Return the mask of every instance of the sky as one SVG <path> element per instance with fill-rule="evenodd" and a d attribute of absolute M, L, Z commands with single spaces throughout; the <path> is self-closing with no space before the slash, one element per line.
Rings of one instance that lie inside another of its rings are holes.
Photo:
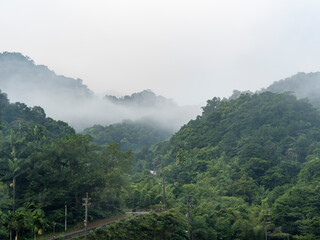
<path fill-rule="evenodd" d="M 19 52 L 32 58 L 36 63 L 45 65 L 58 74 L 80 79 L 97 94 L 114 94 L 118 96 L 129 94 L 147 89 L 151 89 L 157 94 L 173 99 L 180 105 L 202 104 L 215 96 L 228 98 L 234 89 L 255 91 L 268 86 L 273 82 L 293 75 L 299 72 L 320 72 L 320 0 L 209 0 L 39 0 L 0 0 L 0 51 Z"/>

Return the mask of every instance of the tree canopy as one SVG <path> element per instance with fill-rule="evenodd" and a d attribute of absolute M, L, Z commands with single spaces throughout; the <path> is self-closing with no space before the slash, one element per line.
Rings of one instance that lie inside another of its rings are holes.
<path fill-rule="evenodd" d="M 147 152 L 147 159 L 143 153 L 140 158 L 150 169 L 161 172 L 159 161 L 163 162 L 168 194 L 174 201 L 169 200 L 169 206 L 185 206 L 185 195 L 192 195 L 194 200 L 191 219 L 192 229 L 195 239 L 263 239 L 265 227 L 275 238 L 281 234 L 301 239 L 314 239 L 320 235 L 316 230 L 318 222 L 319 206 L 316 202 L 319 187 L 318 174 L 320 115 L 318 110 L 305 100 L 297 100 L 295 96 L 288 93 L 280 94 L 266 92 L 259 94 L 242 94 L 237 98 L 225 100 L 213 97 L 203 109 L 203 114 L 182 127 L 169 141 L 157 144 Z M 149 202 L 155 205 L 159 199 L 157 195 L 152 195 L 153 187 L 146 184 L 140 186 L 141 182 L 137 182 L 138 191 L 145 194 L 134 193 L 138 196 L 150 196 Z M 140 199 L 137 204 L 143 204 Z"/>

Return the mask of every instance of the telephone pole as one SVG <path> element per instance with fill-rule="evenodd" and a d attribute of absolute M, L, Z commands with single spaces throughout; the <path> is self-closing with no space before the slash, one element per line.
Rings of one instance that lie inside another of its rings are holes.
<path fill-rule="evenodd" d="M 89 200 L 92 198 L 88 198 L 88 191 L 86 194 L 86 198 L 83 198 L 83 201 L 86 202 L 82 205 L 85 206 L 85 218 L 84 222 L 85 230 L 85 240 L 87 240 L 87 231 L 88 223 L 87 219 L 88 211 L 88 206 L 92 204 L 89 203 Z"/>
<path fill-rule="evenodd" d="M 67 205 L 65 205 L 65 233 L 67 230 Z"/>
<path fill-rule="evenodd" d="M 188 195 L 186 196 L 187 200 L 186 198 L 187 202 L 187 214 L 188 230 L 188 240 L 192 239 L 191 238 L 190 225 L 190 204 L 192 200 L 192 196 L 190 195 Z"/>
<path fill-rule="evenodd" d="M 271 215 L 270 210 L 266 210 L 264 215 L 265 217 L 265 240 L 268 240 L 268 233 L 269 227 L 271 224 Z"/>
<path fill-rule="evenodd" d="M 57 222 L 53 221 L 53 238 L 55 238 L 55 229 L 56 223 Z"/>

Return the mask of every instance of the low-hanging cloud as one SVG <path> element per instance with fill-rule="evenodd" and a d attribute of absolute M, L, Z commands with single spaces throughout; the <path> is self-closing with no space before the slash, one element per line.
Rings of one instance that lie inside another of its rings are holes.
<path fill-rule="evenodd" d="M 156 124 L 160 127 L 174 131 L 178 130 L 181 126 L 201 113 L 200 106 L 179 106 L 172 101 L 157 95 L 148 90 L 128 96 L 120 98 L 99 98 L 83 84 L 81 80 L 59 76 L 45 66 L 40 65 L 35 65 L 31 59 L 18 53 L 2 53 L 0 56 L 0 87 L 1 91 L 7 93 L 11 102 L 23 102 L 30 106 L 40 106 L 44 108 L 48 116 L 58 120 L 66 121 L 78 131 L 80 131 L 95 124 L 107 125 L 129 119 L 135 121 L 142 120 Z"/>

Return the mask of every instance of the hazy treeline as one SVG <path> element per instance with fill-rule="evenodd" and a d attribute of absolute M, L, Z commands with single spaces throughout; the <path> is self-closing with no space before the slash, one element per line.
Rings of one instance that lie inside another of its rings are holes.
<path fill-rule="evenodd" d="M 268 91 L 276 93 L 290 93 L 294 95 L 299 99 L 307 99 L 311 104 L 320 109 L 320 72 L 314 72 L 308 73 L 300 72 L 292 76 L 275 82 L 274 82 L 269 86 L 267 88 L 263 88 L 255 92 L 259 93 Z M 232 94 L 228 99 L 230 100 L 238 98 L 242 94 L 255 94 L 250 91 L 242 91 L 234 90 Z"/>
<path fill-rule="evenodd" d="M 67 122 L 78 130 L 82 130 L 95 124 L 107 125 L 128 119 L 133 120 L 141 120 L 145 119 L 154 121 L 160 126 L 172 131 L 176 131 L 190 119 L 194 118 L 200 111 L 200 106 L 187 106 L 181 107 L 177 105 L 172 101 L 163 97 L 155 95 L 152 91 L 147 90 L 120 98 L 112 96 L 108 96 L 102 99 L 98 97 L 84 85 L 80 79 L 75 79 L 57 75 L 45 66 L 41 65 L 36 65 L 30 58 L 26 57 L 19 53 L 11 53 L 5 52 L 0 54 L 0 89 L 8 94 L 9 99 L 13 102 L 23 102 L 30 106 L 40 106 L 44 108 L 48 116 Z"/>
<path fill-rule="evenodd" d="M 133 122 L 133 121 L 128 120 L 121 123 L 112 124 L 104 127 L 100 125 L 95 125 L 91 127 L 84 130 L 83 133 L 91 135 L 94 139 L 95 143 L 101 146 L 106 146 L 112 142 L 116 142 L 120 144 L 120 148 L 124 151 L 130 150 L 135 151 L 141 150 L 144 147 L 149 147 L 159 142 L 169 139 L 173 134 L 173 132 L 162 128 L 158 126 L 153 122 L 149 121 L 137 121 Z"/>
<path fill-rule="evenodd" d="M 309 73 L 305 73 L 301 72 L 291 77 L 275 82 L 265 89 L 269 91 L 277 93 L 291 92 L 299 98 L 308 98 L 311 103 L 318 108 L 320 108 L 320 72 Z"/>

